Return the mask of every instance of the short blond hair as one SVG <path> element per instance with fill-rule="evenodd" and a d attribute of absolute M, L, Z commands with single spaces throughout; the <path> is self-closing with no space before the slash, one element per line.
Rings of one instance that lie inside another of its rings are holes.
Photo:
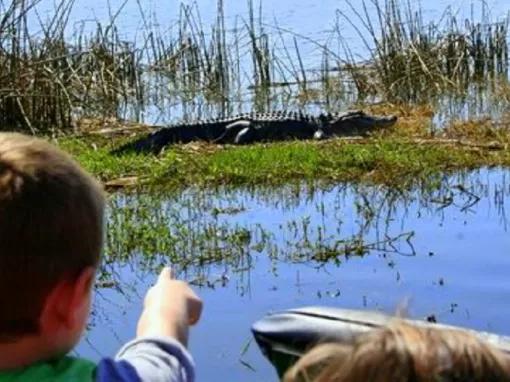
<path fill-rule="evenodd" d="M 284 382 L 414 382 L 510 382 L 510 357 L 498 349 L 484 342 L 472 334 L 464 331 L 417 326 L 397 321 L 387 327 L 376 329 L 360 336 L 351 344 L 327 344 L 319 345 L 301 358 L 285 375 Z"/>
<path fill-rule="evenodd" d="M 98 267 L 103 242 L 104 196 L 101 185 L 80 167 L 70 156 L 43 140 L 14 133 L 0 133 L 0 311 L 0 339 L 9 339 L 38 332 L 40 314 L 47 296 L 56 283 L 67 277 L 75 277 L 87 266 Z"/>

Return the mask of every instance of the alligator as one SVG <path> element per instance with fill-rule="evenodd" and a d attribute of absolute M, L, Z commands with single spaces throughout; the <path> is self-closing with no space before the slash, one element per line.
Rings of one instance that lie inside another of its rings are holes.
<path fill-rule="evenodd" d="M 168 145 L 176 143 L 187 143 L 193 141 L 205 141 L 220 144 L 235 144 L 240 145 L 261 142 L 314 139 L 318 140 L 341 136 L 353 136 L 366 135 L 379 128 L 390 127 L 396 123 L 397 116 L 377 116 L 369 115 L 360 110 L 354 110 L 341 113 L 313 115 L 296 112 L 286 112 L 254 113 L 242 114 L 223 119 L 201 120 L 190 123 L 183 123 L 166 127 L 160 127 L 149 135 L 128 143 L 115 150 L 114 153 L 137 152 L 148 152 L 158 154 Z"/>

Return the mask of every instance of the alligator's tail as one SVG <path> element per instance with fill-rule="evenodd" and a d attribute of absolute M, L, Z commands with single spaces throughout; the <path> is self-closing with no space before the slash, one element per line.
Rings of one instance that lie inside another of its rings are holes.
<path fill-rule="evenodd" d="M 110 151 L 114 155 L 122 155 L 130 153 L 136 153 L 143 152 L 142 146 L 141 144 L 143 139 L 142 138 L 137 140 L 129 142 L 120 146 Z"/>
<path fill-rule="evenodd" d="M 159 154 L 163 149 L 167 145 L 171 139 L 171 132 L 167 128 L 162 128 L 146 136 L 127 143 L 111 151 L 113 155 L 121 155 L 131 153 L 146 153 Z"/>

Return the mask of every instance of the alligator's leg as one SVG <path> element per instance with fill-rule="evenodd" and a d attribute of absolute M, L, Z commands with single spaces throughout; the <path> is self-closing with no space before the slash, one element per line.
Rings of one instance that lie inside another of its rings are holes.
<path fill-rule="evenodd" d="M 236 143 L 237 136 L 242 130 L 250 127 L 252 122 L 245 120 L 241 120 L 232 123 L 226 126 L 223 134 L 212 142 L 217 143 Z"/>
<path fill-rule="evenodd" d="M 242 129 L 237 135 L 234 142 L 236 144 L 248 144 L 252 143 L 256 141 L 256 128 L 252 126 L 250 126 Z"/>
<path fill-rule="evenodd" d="M 327 139 L 331 137 L 331 135 L 326 133 L 323 129 L 319 129 L 314 133 L 313 138 L 315 140 L 323 140 Z"/>
<path fill-rule="evenodd" d="M 128 143 L 114 150 L 113 153 L 114 155 L 124 154 L 128 152 L 143 153 L 149 153 L 158 154 L 162 151 L 164 147 L 170 143 L 175 141 L 176 137 L 176 130 L 168 128 L 161 128 L 151 133 L 147 136 Z"/>

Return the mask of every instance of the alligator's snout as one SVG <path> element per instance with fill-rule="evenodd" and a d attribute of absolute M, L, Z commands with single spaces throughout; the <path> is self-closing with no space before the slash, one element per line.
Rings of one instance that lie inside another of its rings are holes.
<path fill-rule="evenodd" d="M 391 127 L 396 123 L 398 118 L 394 115 L 386 116 L 381 116 L 369 115 L 362 111 L 354 111 L 348 113 L 333 121 L 327 127 L 328 133 L 332 136 L 366 135 L 377 129 Z"/>

